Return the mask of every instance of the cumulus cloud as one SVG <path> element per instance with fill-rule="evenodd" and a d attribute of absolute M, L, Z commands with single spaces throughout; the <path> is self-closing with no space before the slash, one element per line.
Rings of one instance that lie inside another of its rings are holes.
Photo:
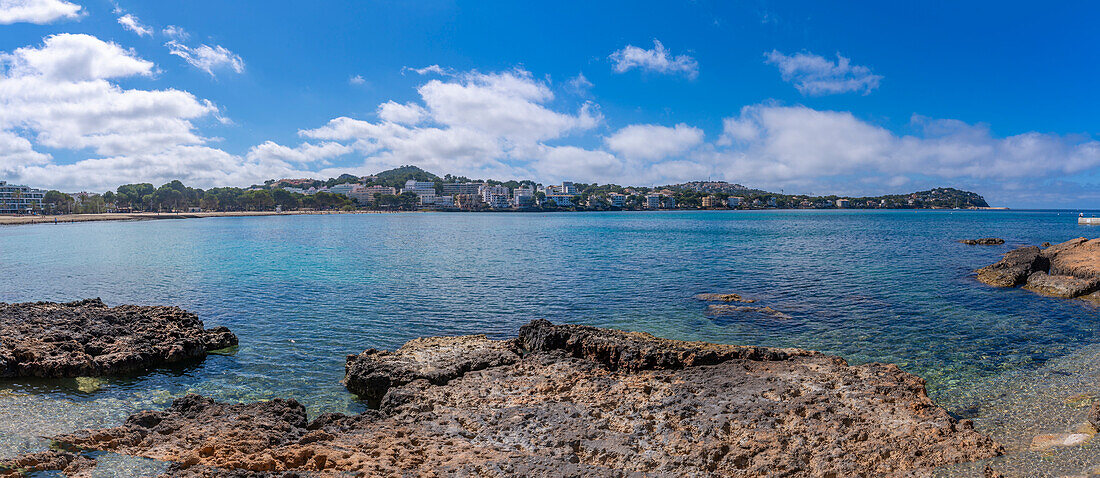
<path fill-rule="evenodd" d="M 401 124 L 414 125 L 426 118 L 428 112 L 422 107 L 412 103 L 400 104 L 393 101 L 388 101 L 379 106 L 378 111 L 378 117 L 385 121 Z"/>
<path fill-rule="evenodd" d="M 350 78 L 349 79 L 349 84 L 354 85 L 362 85 L 366 83 L 366 81 L 364 77 L 360 75 L 357 75 Z"/>
<path fill-rule="evenodd" d="M 128 30 L 140 36 L 152 36 L 154 30 L 140 23 L 138 19 L 133 14 L 127 14 L 118 18 L 118 23 Z"/>
<path fill-rule="evenodd" d="M 165 44 L 169 49 L 170 54 L 180 57 L 193 66 L 215 77 L 214 70 L 223 69 L 229 69 L 239 74 L 244 72 L 244 63 L 242 58 L 238 55 L 219 45 L 211 46 L 205 44 L 192 48 L 175 40 L 171 40 Z"/>
<path fill-rule="evenodd" d="M 124 49 L 115 43 L 105 42 L 93 36 L 82 34 L 59 34 L 47 37 L 42 47 L 26 47 L 20 48 L 11 53 L 0 53 L 0 63 L 7 67 L 9 78 L 41 77 L 53 81 L 72 81 L 106 79 L 139 75 L 149 76 L 155 64 L 137 57 L 133 51 Z"/>
<path fill-rule="evenodd" d="M 838 54 L 835 62 L 815 54 L 804 52 L 788 55 L 775 50 L 766 54 L 766 63 L 776 66 L 779 70 L 784 81 L 791 82 L 802 94 L 814 96 L 852 92 L 858 92 L 866 95 L 878 87 L 883 77 L 872 73 L 868 67 L 851 64 L 849 59 Z"/>
<path fill-rule="evenodd" d="M 210 141 L 196 133 L 193 121 L 218 114 L 216 106 L 187 92 L 173 89 L 159 90 L 124 89 L 110 80 L 152 74 L 155 66 L 131 51 L 89 35 L 60 34 L 45 38 L 42 45 L 22 48 L 0 55 L 0 109 L 0 168 L 7 178 L 43 187 L 106 189 L 125 182 L 182 179 L 201 186 L 237 184 L 291 168 L 284 160 L 246 160 L 206 145 Z M 34 151 L 34 145 L 100 156 L 65 164 L 58 163 L 51 156 Z"/>
<path fill-rule="evenodd" d="M 366 156 L 364 167 L 387 167 L 405 164 L 414 164 L 431 169 L 470 175 L 487 175 L 491 173 L 523 176 L 531 173 L 530 162 L 547 155 L 548 150 L 543 142 L 595 127 L 602 119 L 596 106 L 588 103 L 582 104 L 574 114 L 555 111 L 546 105 L 555 98 L 549 86 L 522 69 L 496 73 L 471 72 L 453 75 L 445 81 L 436 79 L 424 83 L 418 89 L 422 103 L 398 103 L 391 101 L 381 104 L 378 109 L 379 123 L 345 117 L 335 118 L 322 127 L 299 132 L 302 136 L 318 140 L 337 141 L 351 145 Z"/>
<path fill-rule="evenodd" d="M 914 177 L 930 177 L 953 180 L 1038 180 L 1080 173 L 1100 167 L 1100 143 L 1088 137 L 1063 136 L 1031 132 L 1000 138 L 994 136 L 987 126 L 969 124 L 955 120 L 938 120 L 915 116 L 911 120 L 914 134 L 898 135 L 882 127 L 860 119 L 848 112 L 822 111 L 800 106 L 756 105 L 743 108 L 740 114 L 724 120 L 724 132 L 718 148 L 698 157 L 728 176 L 744 178 L 766 185 L 820 185 L 838 177 L 851 185 L 851 178 L 862 177 L 882 184 L 899 185 Z"/>
<path fill-rule="evenodd" d="M 633 69 L 665 74 L 681 74 L 692 79 L 698 76 L 698 62 L 693 58 L 686 55 L 673 56 L 669 50 L 665 48 L 661 42 L 655 39 L 653 48 L 649 49 L 628 45 L 622 49 L 614 52 L 609 57 L 613 64 L 613 70 L 618 73 L 624 73 Z"/>
<path fill-rule="evenodd" d="M 82 6 L 63 0 L 0 0 L 0 25 L 4 24 L 23 23 L 46 24 L 62 19 L 75 19 L 80 17 Z"/>
<path fill-rule="evenodd" d="M 246 156 L 248 160 L 256 162 L 301 163 L 308 163 L 317 162 L 336 157 L 352 152 L 354 148 L 339 143 L 329 142 L 318 144 L 304 143 L 294 149 L 271 141 L 267 141 L 250 149 Z"/>
<path fill-rule="evenodd" d="M 684 152 L 702 143 L 705 135 L 701 129 L 681 123 L 673 127 L 654 125 L 631 125 L 623 128 L 605 139 L 605 143 L 609 149 L 626 157 L 634 159 L 652 160 L 661 159 Z"/>

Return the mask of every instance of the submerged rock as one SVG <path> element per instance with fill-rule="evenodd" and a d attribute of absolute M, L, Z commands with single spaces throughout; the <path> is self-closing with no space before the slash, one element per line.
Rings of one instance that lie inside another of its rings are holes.
<path fill-rule="evenodd" d="M 716 293 L 702 293 L 694 296 L 696 300 L 715 302 L 730 302 L 753 303 L 757 300 L 744 298 L 738 294 L 734 293 L 728 293 L 724 294 Z"/>
<path fill-rule="evenodd" d="M 176 307 L 144 306 L 128 305 L 109 307 L 97 298 L 69 303 L 38 302 L 34 303 L 0 304 L 0 377 L 86 377 L 143 372 L 159 366 L 204 358 L 208 351 L 230 347 L 238 343 L 237 337 L 225 327 L 206 329 L 196 315 Z"/>
<path fill-rule="evenodd" d="M 1009 287 L 1024 284 L 1027 289 L 1046 295 L 1069 298 L 1086 296 L 1100 291 L 1100 239 L 1089 240 L 1083 237 L 1074 239 L 1042 249 L 1034 246 L 1020 248 L 1006 253 L 1001 261 L 989 266 L 977 270 L 977 278 L 984 283 L 1000 287 Z"/>
<path fill-rule="evenodd" d="M 22 476 L 29 473 L 59 470 L 63 471 L 67 477 L 80 476 L 96 466 L 95 460 L 68 451 L 56 450 L 48 451 L 25 454 L 13 459 L 5 460 L 0 460 L 0 477 L 9 477 Z"/>
<path fill-rule="evenodd" d="M 1002 245 L 1005 243 L 1004 239 L 998 238 L 982 238 L 980 239 L 967 239 L 959 240 L 958 242 L 968 245 Z"/>
<path fill-rule="evenodd" d="M 768 306 L 759 307 L 755 306 L 738 306 L 723 304 L 708 305 L 707 311 L 707 315 L 716 316 L 739 316 L 747 314 L 757 314 L 769 316 L 773 318 L 785 320 L 791 319 L 791 316 Z"/>
<path fill-rule="evenodd" d="M 929 400 L 922 380 L 890 364 L 849 365 L 842 359 L 810 351 L 675 341 L 644 334 L 538 321 L 522 327 L 517 340 L 493 341 L 482 336 L 420 339 L 392 353 L 372 351 L 348 359 L 347 383 L 370 383 L 363 396 L 378 399 L 378 409 L 353 416 L 327 413 L 308 423 L 303 408 L 291 399 L 231 406 L 193 395 L 177 400 L 168 410 L 135 414 L 121 427 L 65 435 L 55 439 L 84 448 L 113 451 L 175 462 L 173 476 L 265 476 L 420 475 L 443 476 L 876 476 L 925 470 L 936 466 L 988 458 L 1000 454 L 1003 448 L 973 429 L 970 420 L 957 421 Z"/>

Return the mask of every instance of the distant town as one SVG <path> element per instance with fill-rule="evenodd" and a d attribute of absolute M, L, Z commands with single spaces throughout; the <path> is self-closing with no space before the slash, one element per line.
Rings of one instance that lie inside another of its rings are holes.
<path fill-rule="evenodd" d="M 865 197 L 790 195 L 755 189 L 722 181 L 698 181 L 655 187 L 627 187 L 611 184 L 592 184 L 564 181 L 559 184 L 545 185 L 528 180 L 518 181 L 475 180 L 449 175 L 440 177 L 414 166 L 406 166 L 367 176 L 344 175 L 326 180 L 308 179 L 274 179 L 246 188 L 222 187 L 203 190 L 186 186 L 178 180 L 156 187 L 151 183 L 128 184 L 104 193 L 47 191 L 0 181 L 0 215 L 36 215 L 135 212 L 192 212 L 215 211 L 367 210 L 520 211 L 579 211 L 729 209 L 966 209 L 990 208 L 983 197 L 975 193 L 951 188 L 939 188 L 906 194 Z"/>

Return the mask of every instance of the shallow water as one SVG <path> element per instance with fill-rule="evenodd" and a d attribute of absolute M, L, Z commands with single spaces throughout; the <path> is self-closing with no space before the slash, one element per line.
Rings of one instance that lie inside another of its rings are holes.
<path fill-rule="evenodd" d="M 304 402 L 312 414 L 363 409 L 341 385 L 344 357 L 369 348 L 394 348 L 411 338 L 428 335 L 482 333 L 505 338 L 533 318 L 645 331 L 672 338 L 815 349 L 857 362 L 890 361 L 926 379 L 932 397 L 954 413 L 975 418 L 979 427 L 1007 442 L 1034 432 L 1046 412 L 1020 404 L 1021 419 L 1005 420 L 989 407 L 990 387 L 1013 380 L 1045 388 L 1047 395 L 1069 393 L 1058 385 L 1098 367 L 1098 307 L 1085 302 L 1043 298 L 1021 290 L 997 290 L 976 282 L 971 273 L 1017 245 L 1100 236 L 1100 228 L 1076 225 L 1076 212 L 1038 211 L 723 211 L 711 212 L 514 214 L 489 213 L 287 216 L 0 227 L 0 301 L 68 300 L 99 296 L 109 304 L 175 304 L 198 313 L 208 326 L 227 325 L 242 338 L 239 350 L 189 367 L 106 381 L 0 381 L 0 457 L 46 445 L 39 437 L 77 428 L 118 424 L 132 410 L 166 406 L 173 398 L 193 391 L 231 402 L 286 397 Z M 790 316 L 786 319 L 759 315 L 707 316 L 705 304 L 690 298 L 700 292 L 737 292 Z M 954 240 L 990 236 L 1006 238 L 1005 246 L 964 246 Z M 1044 372 L 1059 359 L 1083 365 L 1069 376 Z M 1031 474 L 1055 473 L 1050 465 L 1018 462 Z M 1100 383 L 1079 384 L 1073 393 L 1100 393 Z M 1012 393 L 1036 403 L 1036 394 Z M 1100 465 L 1096 456 L 1080 467 Z"/>

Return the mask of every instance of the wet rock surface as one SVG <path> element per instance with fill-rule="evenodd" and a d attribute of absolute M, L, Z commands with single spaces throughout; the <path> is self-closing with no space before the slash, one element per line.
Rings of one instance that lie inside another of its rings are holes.
<path fill-rule="evenodd" d="M 177 400 L 168 410 L 137 413 L 120 427 L 80 432 L 54 438 L 80 448 L 112 451 L 175 462 L 169 476 L 344 476 L 432 475 L 437 476 L 870 476 L 928 470 L 939 465 L 979 460 L 1000 454 L 1002 447 L 930 402 L 921 379 L 888 364 L 849 365 L 841 359 L 809 351 L 674 341 L 645 334 L 549 323 L 539 320 L 522 327 L 517 339 L 496 342 L 481 336 L 422 339 L 393 352 L 371 351 L 348 359 L 348 384 L 359 380 L 352 376 L 381 377 L 392 370 L 386 388 L 368 388 L 366 396 L 382 395 L 377 408 L 358 415 L 324 414 L 309 422 L 301 405 L 291 399 L 231 406 L 193 395 Z"/>
<path fill-rule="evenodd" d="M 372 349 L 347 358 L 345 384 L 350 391 L 371 403 L 377 403 L 390 388 L 407 384 L 416 380 L 425 380 L 434 385 L 443 385 L 452 379 L 467 372 L 514 363 L 520 358 L 512 343 L 501 341 L 492 341 L 482 335 L 461 337 L 432 337 L 415 339 L 393 352 Z"/>
<path fill-rule="evenodd" d="M 42 452 L 26 454 L 14 459 L 6 460 L 0 460 L 0 477 L 10 477 L 23 476 L 28 473 L 59 470 L 63 471 L 65 475 L 71 477 L 83 475 L 96 466 L 96 462 L 92 459 L 81 456 L 71 452 L 58 450 L 50 450 Z"/>
<path fill-rule="evenodd" d="M 998 238 L 982 238 L 980 239 L 967 239 L 959 240 L 958 242 L 968 245 L 1002 245 L 1005 243 L 1004 239 Z"/>
<path fill-rule="evenodd" d="M 726 302 L 755 303 L 756 299 L 751 299 L 745 298 L 738 294 L 734 293 L 703 293 L 693 296 L 696 300 L 712 302 Z"/>
<path fill-rule="evenodd" d="M 1042 249 L 1034 246 L 1020 248 L 1009 252 L 997 263 L 977 270 L 977 277 L 981 282 L 998 287 L 1009 287 L 1024 285 L 1028 289 L 1044 295 L 1069 298 L 1090 296 L 1100 290 L 1100 239 L 1089 239 L 1081 237 Z"/>
<path fill-rule="evenodd" d="M 196 315 L 176 307 L 122 305 L 110 308 L 97 298 L 69 303 L 38 302 L 34 303 L 0 304 L 0 378 L 29 377 L 62 378 L 138 373 L 164 365 L 202 359 L 209 351 L 237 345 L 237 337 L 225 327 L 206 329 Z"/>

